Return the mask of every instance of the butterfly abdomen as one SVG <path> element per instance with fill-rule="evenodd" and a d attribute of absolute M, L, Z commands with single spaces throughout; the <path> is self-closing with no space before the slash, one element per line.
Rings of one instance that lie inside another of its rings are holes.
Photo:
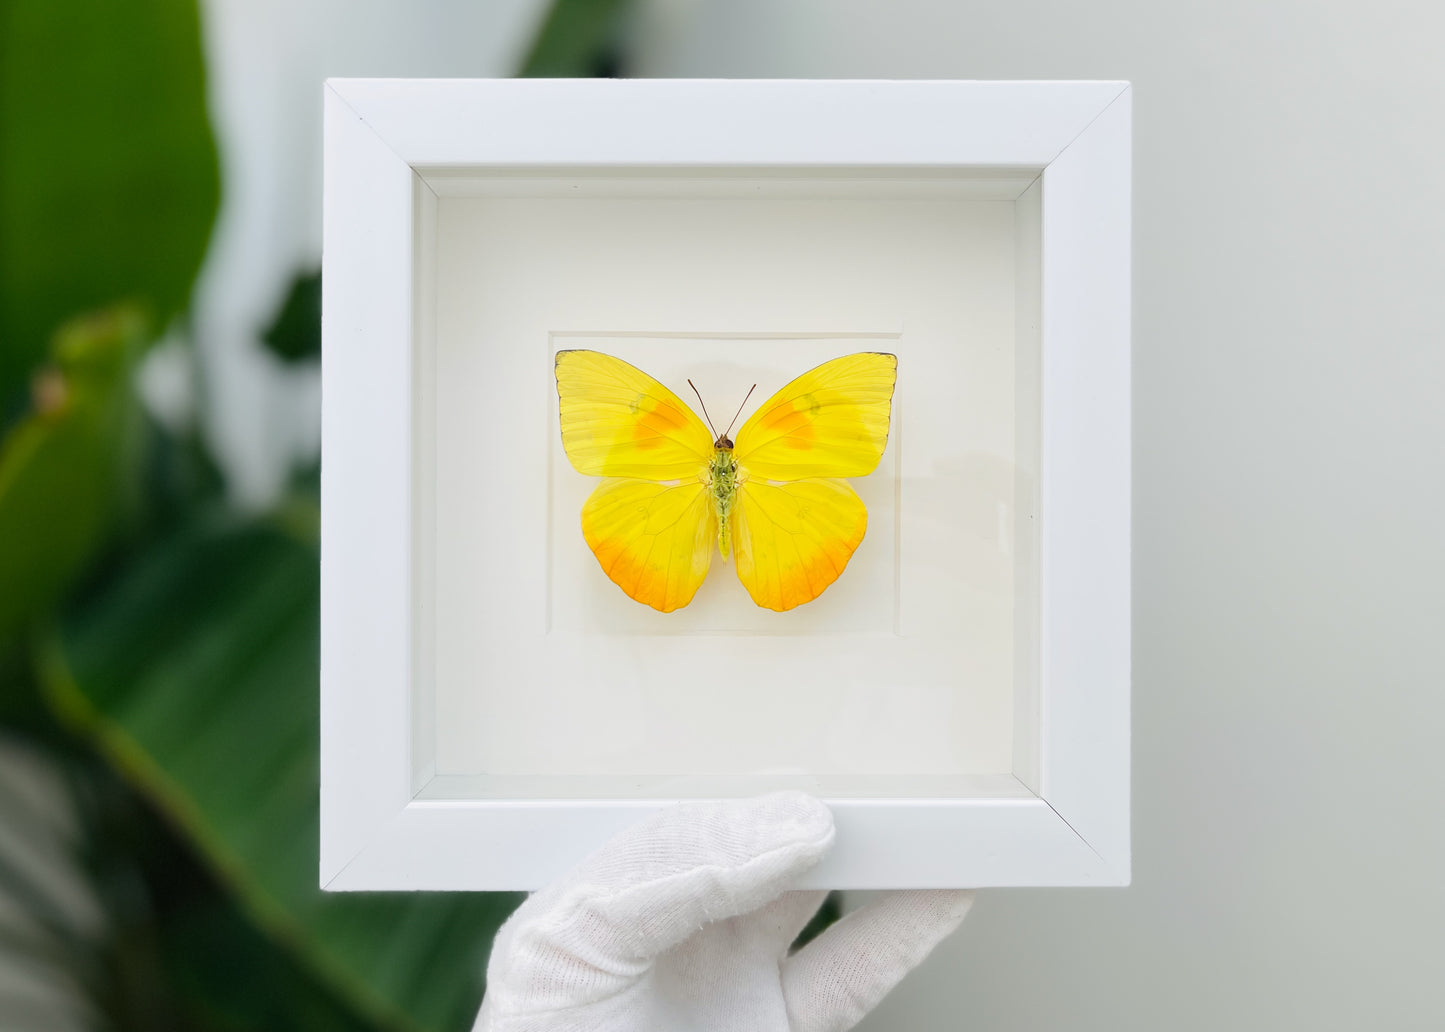
<path fill-rule="evenodd" d="M 725 561 L 729 558 L 731 549 L 730 530 L 730 519 L 737 497 L 738 467 L 731 447 L 717 447 L 708 468 L 708 483 L 718 524 L 718 547 Z"/>

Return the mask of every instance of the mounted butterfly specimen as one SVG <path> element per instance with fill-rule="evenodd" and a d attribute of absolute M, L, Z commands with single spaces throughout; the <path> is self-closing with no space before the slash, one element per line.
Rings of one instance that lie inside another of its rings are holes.
<path fill-rule="evenodd" d="M 757 606 L 781 612 L 814 600 L 839 577 L 864 536 L 868 512 L 844 477 L 865 477 L 877 467 L 887 443 L 897 360 L 892 354 L 858 353 L 831 360 L 798 377 L 769 398 L 739 429 L 735 441 L 712 430 L 670 390 L 634 366 L 590 349 L 559 351 L 555 364 L 563 446 L 574 468 L 582 474 L 606 477 L 582 506 L 582 534 L 607 576 L 634 600 L 666 613 L 688 605 L 703 582 L 716 547 L 725 561 L 735 551 L 737 575 Z"/>

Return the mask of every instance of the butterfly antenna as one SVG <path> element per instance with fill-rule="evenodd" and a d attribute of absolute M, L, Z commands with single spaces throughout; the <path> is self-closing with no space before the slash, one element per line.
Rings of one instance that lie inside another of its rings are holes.
<path fill-rule="evenodd" d="M 732 421 L 729 425 L 723 436 L 726 436 L 731 433 L 732 427 L 757 385 L 755 383 L 749 390 L 739 407 Z"/>
<path fill-rule="evenodd" d="M 717 436 L 715 428 L 712 423 L 706 409 L 705 404 L 698 390 L 689 378 L 687 381 L 697 397 L 702 408 L 710 430 L 713 432 L 715 440 Z"/>

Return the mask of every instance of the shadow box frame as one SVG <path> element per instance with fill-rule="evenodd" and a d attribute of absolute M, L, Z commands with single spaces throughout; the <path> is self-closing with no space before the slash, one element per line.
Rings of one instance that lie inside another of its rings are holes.
<path fill-rule="evenodd" d="M 425 741 L 435 724 L 428 636 L 420 631 L 428 560 L 415 535 L 428 464 L 419 454 L 417 386 L 434 315 L 422 301 L 437 273 L 431 245 L 438 201 L 457 180 L 499 174 L 562 177 L 584 170 L 630 176 L 726 175 L 730 170 L 807 171 L 804 183 L 868 176 L 1026 178 L 1032 215 L 1037 402 L 1036 648 L 1030 685 L 1015 690 L 1012 772 L 945 793 L 818 791 L 836 815 L 837 846 L 806 881 L 811 887 L 1122 886 L 1130 881 L 1130 521 L 1131 91 L 1126 82 L 457 80 L 338 80 L 325 84 L 321 636 L 320 886 L 328 890 L 524 890 L 543 886 L 622 827 L 677 799 L 792 786 L 796 781 L 763 777 L 686 790 L 517 794 L 438 790 L 435 759 Z"/>

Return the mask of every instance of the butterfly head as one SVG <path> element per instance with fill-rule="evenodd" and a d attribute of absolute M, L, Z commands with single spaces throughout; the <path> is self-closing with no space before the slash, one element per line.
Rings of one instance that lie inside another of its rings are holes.
<path fill-rule="evenodd" d="M 728 435 L 746 403 L 755 389 L 756 383 L 748 391 L 734 416 L 733 420 L 722 434 L 717 434 L 714 444 L 715 450 L 724 450 L 731 451 L 735 445 Z M 716 428 L 712 426 L 711 421 L 700 393 L 690 379 L 687 382 L 697 396 L 703 411 L 704 417 L 708 422 L 709 426 L 716 435 Z"/>

